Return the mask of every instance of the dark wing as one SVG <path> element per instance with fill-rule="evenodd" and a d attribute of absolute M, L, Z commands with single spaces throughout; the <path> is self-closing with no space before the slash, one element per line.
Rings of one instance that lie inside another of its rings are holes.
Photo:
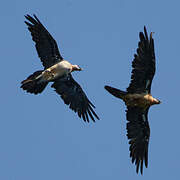
<path fill-rule="evenodd" d="M 137 54 L 134 55 L 134 59 L 132 63 L 133 71 L 132 69 L 131 81 L 129 86 L 126 90 L 130 93 L 141 93 L 143 92 L 150 93 L 151 89 L 151 85 L 155 72 L 155 58 L 154 45 L 154 41 L 152 37 L 152 31 L 150 35 L 150 41 L 148 38 L 146 27 L 144 27 L 144 35 L 143 32 L 141 32 L 139 33 L 140 41 L 138 45 Z"/>
<path fill-rule="evenodd" d="M 127 112 L 126 116 L 128 121 L 127 126 L 127 135 L 129 140 L 130 148 L 129 147 L 130 152 L 130 156 L 132 159 L 132 163 L 134 163 L 135 161 L 136 167 L 136 172 L 138 173 L 139 169 L 139 165 L 140 167 L 141 175 L 143 172 L 143 163 L 145 163 L 146 168 L 148 165 L 148 147 L 150 134 L 150 130 L 148 120 L 148 112 L 149 108 L 144 111 L 141 109 L 137 107 L 127 107 Z"/>
<path fill-rule="evenodd" d="M 55 81 L 52 85 L 52 86 L 58 94 L 60 94 L 62 99 L 63 99 L 65 104 L 69 105 L 69 106 L 73 111 L 78 113 L 78 115 L 81 119 L 81 116 L 85 122 L 89 122 L 89 117 L 95 122 L 95 116 L 99 121 L 99 118 L 93 109 L 95 107 L 88 99 L 86 95 L 83 91 L 79 84 L 74 80 L 71 74 L 69 74 L 69 75 L 63 78 L 60 78 L 56 80 Z"/>
<path fill-rule="evenodd" d="M 35 45 L 38 55 L 40 58 L 45 68 L 46 69 L 59 62 L 63 59 L 59 52 L 58 47 L 56 42 L 51 35 L 41 23 L 38 18 L 34 15 L 34 18 L 29 15 L 26 15 L 25 18 L 30 21 L 30 23 L 26 21 L 25 20 L 26 25 L 27 23 L 28 29 L 31 33 L 32 37 L 32 39 L 35 43 Z"/>

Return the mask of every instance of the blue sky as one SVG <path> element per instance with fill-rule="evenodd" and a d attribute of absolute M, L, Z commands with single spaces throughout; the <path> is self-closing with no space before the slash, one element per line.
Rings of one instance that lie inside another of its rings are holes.
<path fill-rule="evenodd" d="M 153 0 L 149 1 L 139 0 L 134 1 L 116 0 L 112 1 L 96 0 L 86 1 L 82 0 L 28 1 L 12 1 L 8 0 L 2 2 L 0 7 L 1 35 L 1 67 L 0 76 L 1 84 L 0 103 L 1 109 L 0 132 L 0 180 L 51 180 L 77 180 L 93 180 L 126 179 L 135 180 L 140 178 L 148 180 L 157 179 L 180 179 L 179 166 L 180 156 L 179 129 L 180 125 L 179 116 L 179 96 L 180 82 L 179 77 L 180 53 L 180 20 L 179 1 L 159 1 Z M 149 168 L 144 170 L 144 176 L 136 175 L 135 167 L 131 162 L 129 156 L 129 147 L 126 135 L 126 126 L 125 105 L 119 100 L 113 97 L 104 90 L 104 85 L 108 84 L 123 90 L 129 85 L 131 72 L 131 64 L 139 39 L 138 32 L 143 30 L 145 24 L 148 32 L 153 31 L 153 36 L 155 40 L 155 50 L 157 62 L 157 69 L 152 86 L 152 94 L 162 101 L 161 105 L 152 107 L 149 112 L 149 121 L 151 129 L 151 134 L 149 148 Z M 73 112 L 68 108 L 50 86 L 40 95 L 35 96 L 24 92 L 20 88 L 20 82 L 33 72 L 43 68 L 38 57 L 30 35 L 24 23 L 24 16 L 28 12 L 31 16 L 34 12 L 57 41 L 60 51 L 64 58 L 75 64 L 80 65 L 85 71 L 73 73 L 73 77 L 80 83 L 90 100 L 95 104 L 97 113 L 101 119 L 95 123 L 86 124 Z"/>

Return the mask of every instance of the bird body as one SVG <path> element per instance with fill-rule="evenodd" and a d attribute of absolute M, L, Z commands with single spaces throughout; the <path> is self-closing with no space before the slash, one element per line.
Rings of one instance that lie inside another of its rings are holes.
<path fill-rule="evenodd" d="M 125 102 L 126 106 L 136 107 L 134 106 L 136 106 L 147 109 L 149 107 L 152 105 L 157 104 L 159 104 L 159 101 L 155 98 L 153 98 L 151 94 L 141 93 L 143 94 L 138 94 L 134 93 L 136 94 L 127 94 L 123 99 Z"/>
<path fill-rule="evenodd" d="M 119 90 L 115 88 L 113 88 L 109 86 L 105 86 L 105 89 L 116 97 L 120 98 L 121 99 L 125 102 L 126 106 L 135 107 L 141 107 L 141 108 L 146 110 L 149 107 L 155 104 L 160 104 L 160 101 L 155 98 L 150 94 L 144 93 L 130 93 Z"/>
<path fill-rule="evenodd" d="M 70 73 L 71 73 L 73 68 L 72 65 L 72 64 L 65 60 L 63 60 L 58 63 L 48 68 L 42 72 L 42 78 L 47 81 L 53 81 L 58 78 L 65 76 L 66 76 Z"/>

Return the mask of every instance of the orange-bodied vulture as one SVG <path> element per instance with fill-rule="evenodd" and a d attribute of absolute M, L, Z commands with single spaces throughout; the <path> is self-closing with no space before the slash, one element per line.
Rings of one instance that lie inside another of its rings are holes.
<path fill-rule="evenodd" d="M 81 71 L 82 69 L 77 65 L 73 65 L 69 62 L 63 59 L 58 49 L 57 43 L 51 35 L 36 16 L 32 17 L 29 14 L 24 17 L 29 21 L 25 21 L 26 25 L 27 25 L 32 37 L 32 39 L 35 43 L 35 45 L 38 55 L 41 60 L 44 67 L 44 70 L 37 71 L 32 74 L 25 80 L 21 82 L 21 88 L 29 93 L 37 94 L 42 92 L 45 88 L 49 82 L 53 82 L 52 86 L 59 95 L 60 95 L 66 105 L 67 104 L 74 112 L 77 112 L 78 116 L 84 120 L 85 122 L 89 122 L 89 118 L 93 120 L 91 121 L 95 121 L 95 118 L 99 119 L 99 118 L 93 109 L 95 107 L 89 100 L 79 84 L 72 78 L 71 72 L 76 71 Z"/>
<path fill-rule="evenodd" d="M 154 41 L 152 37 L 152 31 L 150 34 L 150 39 L 147 34 L 146 27 L 144 27 L 144 33 L 140 31 L 139 36 L 140 40 L 138 44 L 137 52 L 134 57 L 132 64 L 132 70 L 131 81 L 129 86 L 126 91 L 122 91 L 118 89 L 109 86 L 105 86 L 105 89 L 110 93 L 116 97 L 122 99 L 125 103 L 127 107 L 126 113 L 127 123 L 127 136 L 129 140 L 130 148 L 129 147 L 130 152 L 130 156 L 133 164 L 135 161 L 136 169 L 137 174 L 140 168 L 141 174 L 143 174 L 143 163 L 147 168 L 148 164 L 148 147 L 150 135 L 150 129 L 148 121 L 148 113 L 150 106 L 156 104 L 160 104 L 159 100 L 152 97 L 151 92 L 151 86 L 152 82 L 155 72 L 155 58 L 154 45 Z"/>

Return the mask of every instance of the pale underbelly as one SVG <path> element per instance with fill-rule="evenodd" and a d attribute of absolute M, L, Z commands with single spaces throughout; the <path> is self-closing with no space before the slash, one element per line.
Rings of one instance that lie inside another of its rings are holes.
<path fill-rule="evenodd" d="M 68 68 L 56 65 L 53 66 L 47 69 L 42 73 L 43 79 L 45 79 L 47 81 L 52 81 L 58 78 L 68 74 L 70 71 L 70 69 Z"/>

